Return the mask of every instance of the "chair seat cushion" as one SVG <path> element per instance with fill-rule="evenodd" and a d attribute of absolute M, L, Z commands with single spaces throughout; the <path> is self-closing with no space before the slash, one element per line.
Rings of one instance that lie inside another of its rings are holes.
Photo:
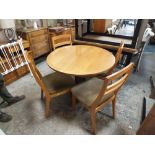
<path fill-rule="evenodd" d="M 72 88 L 71 90 L 73 94 L 76 98 L 87 106 L 90 107 L 98 95 L 104 83 L 104 81 L 100 79 L 96 78 L 93 78 L 89 80 Z M 101 100 L 98 104 L 98 105 L 102 102 L 108 100 L 106 99 L 110 99 L 114 94 L 110 94 L 103 96 Z"/>
<path fill-rule="evenodd" d="M 51 94 L 58 93 L 60 90 L 60 92 L 66 89 L 71 88 L 75 85 L 74 79 L 70 76 L 56 72 L 52 73 L 48 75 L 47 75 L 42 78 L 43 82 Z"/>

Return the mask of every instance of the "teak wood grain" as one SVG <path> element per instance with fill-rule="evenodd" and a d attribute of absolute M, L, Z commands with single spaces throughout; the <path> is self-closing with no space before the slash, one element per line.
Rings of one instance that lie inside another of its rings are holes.
<path fill-rule="evenodd" d="M 77 76 L 88 76 L 95 75 L 106 72 L 107 71 L 115 64 L 115 57 L 108 51 L 104 49 L 98 47 L 85 45 L 75 45 L 73 46 L 69 46 L 61 47 L 57 49 L 55 49 L 55 51 L 49 54 L 46 61 L 49 66 L 50 67 L 56 71 L 67 74 Z"/>
<path fill-rule="evenodd" d="M 50 50 L 50 44 L 48 30 L 47 28 L 39 28 L 37 29 L 18 30 L 17 33 L 18 34 L 22 34 L 22 38 L 29 41 L 30 49 L 32 51 L 33 55 L 34 58 L 38 58 L 38 57 L 43 55 L 49 52 Z"/>

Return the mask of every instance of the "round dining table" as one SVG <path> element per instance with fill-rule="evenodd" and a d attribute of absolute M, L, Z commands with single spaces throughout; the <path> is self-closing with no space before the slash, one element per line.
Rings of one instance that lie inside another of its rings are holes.
<path fill-rule="evenodd" d="M 113 66 L 115 62 L 115 58 L 112 53 L 106 50 L 99 47 L 87 45 L 71 45 L 69 46 L 64 46 L 56 49 L 49 54 L 46 61 L 49 67 L 58 72 L 70 75 L 81 77 L 86 77 L 98 75 L 106 72 Z"/>

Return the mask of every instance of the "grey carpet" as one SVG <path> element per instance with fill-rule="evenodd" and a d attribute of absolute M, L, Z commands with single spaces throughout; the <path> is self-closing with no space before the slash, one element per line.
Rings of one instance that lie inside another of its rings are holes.
<path fill-rule="evenodd" d="M 41 134 L 45 135 L 50 134 L 54 135 L 55 134 L 59 135 L 65 134 L 70 135 L 74 134 L 78 135 L 85 134 L 85 135 L 89 134 L 90 126 L 90 116 L 88 112 L 78 104 L 75 112 L 71 110 L 71 98 L 70 94 L 55 98 L 52 102 L 51 107 L 52 110 L 51 115 L 47 120 L 44 116 L 44 103 L 40 99 L 40 90 L 39 86 L 35 82 L 34 78 L 28 74 L 8 86 L 9 91 L 14 95 L 26 94 L 26 99 L 14 105 L 3 110 L 13 116 L 13 121 L 6 123 L 0 123 L 0 128 L 7 134 L 18 134 L 16 135 L 24 134 L 28 135 Z M 142 67 L 139 73 L 135 73 L 131 75 L 128 81 L 125 85 L 121 90 L 118 96 L 117 101 L 116 114 L 116 119 L 114 120 L 110 117 L 112 114 L 110 105 L 106 107 L 100 112 L 97 115 L 97 134 L 104 135 L 108 134 L 113 135 L 124 134 L 122 135 L 135 134 L 139 126 L 142 101 L 144 96 L 148 97 L 150 92 L 149 78 L 149 74 L 154 74 L 153 70 L 148 70 L 151 72 L 147 72 L 146 64 L 142 63 Z M 52 70 L 47 66 L 45 61 L 38 64 L 37 66 L 43 75 L 49 74 Z M 151 65 L 155 65 L 152 55 L 149 56 L 144 54 L 143 62 L 152 61 Z M 145 56 L 148 59 L 150 60 L 145 60 Z"/>
<path fill-rule="evenodd" d="M 155 45 L 152 45 L 150 44 L 146 46 L 144 50 L 144 52 L 155 52 Z"/>

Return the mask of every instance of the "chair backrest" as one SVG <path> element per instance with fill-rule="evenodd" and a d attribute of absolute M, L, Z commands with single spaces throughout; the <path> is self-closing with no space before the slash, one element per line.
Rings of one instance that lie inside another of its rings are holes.
<path fill-rule="evenodd" d="M 124 43 L 125 42 L 121 41 L 120 45 L 116 53 L 115 58 L 115 63 L 112 68 L 108 71 L 107 75 L 110 75 L 114 69 L 117 65 L 121 57 L 122 51 L 123 51 Z"/>
<path fill-rule="evenodd" d="M 30 69 L 36 81 L 44 92 L 45 92 L 45 94 L 49 95 L 49 93 L 47 89 L 42 80 L 42 76 L 40 72 L 37 68 L 34 61 L 32 54 L 33 53 L 27 52 L 25 54 L 26 59 L 29 64 Z"/>
<path fill-rule="evenodd" d="M 54 49 L 55 51 L 55 48 L 65 45 L 72 45 L 72 43 L 71 34 L 62 34 L 64 35 L 60 35 L 52 37 L 53 50 Z"/>
<path fill-rule="evenodd" d="M 99 93 L 99 94 L 94 102 L 95 105 L 96 101 L 100 101 L 104 95 L 108 95 L 113 93 L 114 95 L 118 95 L 117 94 L 119 90 L 124 84 L 127 81 L 128 77 L 130 74 L 133 68 L 134 64 L 135 63 L 130 63 L 130 64 L 117 72 L 114 73 L 110 75 L 105 78 L 104 79 L 103 85 Z"/>

